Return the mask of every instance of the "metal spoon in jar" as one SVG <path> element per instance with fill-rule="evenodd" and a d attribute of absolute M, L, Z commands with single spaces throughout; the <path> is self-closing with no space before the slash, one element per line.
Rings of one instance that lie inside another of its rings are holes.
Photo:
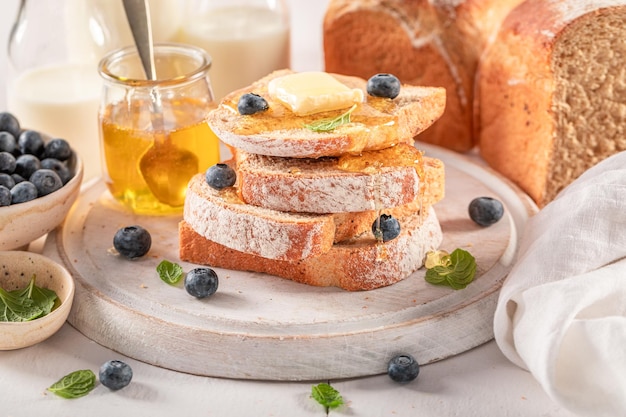
<path fill-rule="evenodd" d="M 166 130 L 161 95 L 156 85 L 151 92 L 151 119 L 154 138 L 152 146 L 142 155 L 139 165 L 143 177 L 154 196 L 161 202 L 175 207 L 184 205 L 184 194 L 180 191 L 186 189 L 186 184 L 192 176 L 198 172 L 198 158 L 191 152 L 179 148 L 174 145 L 168 131 Z M 157 79 L 151 23 L 148 4 L 147 0 L 123 0 L 124 8 L 146 78 L 153 81 Z"/>

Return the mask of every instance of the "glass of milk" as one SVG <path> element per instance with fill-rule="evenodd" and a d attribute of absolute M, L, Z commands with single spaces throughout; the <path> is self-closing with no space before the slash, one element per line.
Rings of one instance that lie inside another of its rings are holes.
<path fill-rule="evenodd" d="M 98 72 L 98 62 L 110 51 L 133 43 L 121 1 L 101 0 L 22 0 L 17 18 L 10 35 L 7 95 L 7 107 L 19 120 L 23 127 L 37 130 L 52 136 L 66 139 L 83 161 L 85 170 L 84 181 L 101 176 L 101 160 L 98 129 L 98 110 L 101 96 L 102 82 Z M 182 12 L 177 0 L 150 0 L 151 11 L 155 16 L 154 38 L 158 41 L 172 40 L 177 36 L 182 18 Z"/>
<path fill-rule="evenodd" d="M 273 71 L 290 67 L 290 29 L 288 8 L 283 0 L 188 0 L 184 20 L 185 24 L 181 26 L 179 41 L 185 43 L 201 47 L 213 58 L 210 72 L 215 98 L 219 101 L 227 94 L 248 85 Z"/>

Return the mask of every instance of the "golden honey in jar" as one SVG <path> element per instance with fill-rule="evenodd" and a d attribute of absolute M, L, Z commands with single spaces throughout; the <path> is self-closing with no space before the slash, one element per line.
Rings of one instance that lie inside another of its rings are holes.
<path fill-rule="evenodd" d="M 206 116 L 214 106 L 208 71 L 211 59 L 200 49 L 186 45 L 170 44 L 158 44 L 154 46 L 157 81 L 146 80 L 135 48 L 127 48 L 113 52 L 100 62 L 100 73 L 105 81 L 99 116 L 101 150 L 103 157 L 103 177 L 109 191 L 116 200 L 135 213 L 152 215 L 178 213 L 182 211 L 187 185 L 192 176 L 220 161 L 219 142 L 206 123 Z"/>

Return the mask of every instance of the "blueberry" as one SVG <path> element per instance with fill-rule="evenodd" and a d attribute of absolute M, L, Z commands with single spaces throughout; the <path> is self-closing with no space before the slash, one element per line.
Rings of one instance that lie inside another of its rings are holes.
<path fill-rule="evenodd" d="M 380 73 L 371 77 L 367 82 L 367 93 L 373 96 L 394 99 L 400 94 L 401 84 L 397 77 L 391 74 L 384 73 Z"/>
<path fill-rule="evenodd" d="M 410 354 L 403 354 L 393 357 L 389 362 L 387 372 L 389 377 L 394 381 L 400 383 L 407 383 L 417 378 L 419 374 L 420 368 L 418 363 Z"/>
<path fill-rule="evenodd" d="M 17 184 L 10 190 L 12 199 L 12 204 L 17 204 L 27 202 L 36 199 L 38 195 L 37 189 L 34 184 L 28 181 L 24 181 Z"/>
<path fill-rule="evenodd" d="M 197 298 L 204 298 L 214 294 L 217 290 L 219 281 L 216 273 L 211 268 L 194 268 L 186 274 L 184 281 L 184 285 L 187 292 L 191 295 Z"/>
<path fill-rule="evenodd" d="M 8 112 L 0 112 L 0 131 L 10 132 L 14 137 L 18 137 L 20 133 L 21 129 L 18 119 L 15 116 Z"/>
<path fill-rule="evenodd" d="M 16 183 L 14 179 L 11 175 L 4 173 L 0 173 L 0 186 L 3 186 L 9 189 L 13 188 L 14 187 Z"/>
<path fill-rule="evenodd" d="M 40 133 L 36 131 L 32 130 L 25 130 L 19 135 L 18 140 L 18 148 L 22 154 L 30 154 L 39 157 L 42 155 L 45 147 L 43 139 Z"/>
<path fill-rule="evenodd" d="M 132 368 L 124 362 L 117 360 L 111 360 L 104 363 L 99 370 L 99 380 L 102 385 L 112 390 L 118 390 L 124 388 L 131 382 L 133 375 Z"/>
<path fill-rule="evenodd" d="M 238 105 L 238 110 L 240 114 L 245 115 L 249 115 L 257 113 L 262 111 L 266 111 L 269 107 L 268 103 L 264 98 L 257 94 L 251 93 L 246 93 L 239 98 Z"/>
<path fill-rule="evenodd" d="M 135 225 L 121 228 L 116 233 L 114 237 L 113 242 L 115 249 L 123 256 L 130 259 L 141 257 L 147 253 L 151 246 L 151 234 L 141 226 Z"/>
<path fill-rule="evenodd" d="M 233 168 L 226 164 L 222 163 L 219 163 L 212 166 L 206 171 L 205 175 L 205 179 L 208 185 L 215 189 L 220 190 L 224 188 L 233 186 L 236 181 L 236 174 Z"/>
<path fill-rule="evenodd" d="M 54 171 L 58 174 L 61 179 L 63 184 L 66 184 L 73 176 L 72 172 L 64 163 L 57 159 L 53 158 L 46 158 L 41 161 L 41 169 L 49 169 Z"/>
<path fill-rule="evenodd" d="M 395 239 L 400 234 L 401 228 L 399 223 L 397 219 L 390 215 L 385 214 L 381 214 L 378 219 L 373 222 L 372 227 L 372 231 L 377 239 L 386 242 Z"/>
<path fill-rule="evenodd" d="M 4 152 L 8 152 L 12 154 L 15 154 L 17 150 L 17 142 L 14 136 L 10 132 L 0 131 L 0 151 Z"/>
<path fill-rule="evenodd" d="M 477 224 L 484 227 L 489 226 L 499 221 L 502 217 L 504 213 L 504 209 L 502 203 L 498 200 L 491 197 L 478 197 L 471 201 L 468 208 L 470 218 Z"/>
<path fill-rule="evenodd" d="M 45 145 L 44 150 L 44 158 L 53 158 L 62 161 L 69 159 L 72 154 L 71 148 L 69 144 L 65 139 L 60 138 L 56 138 L 51 140 Z"/>
<path fill-rule="evenodd" d="M 0 185 L 0 207 L 4 206 L 8 206 L 10 205 L 12 201 L 12 197 L 10 189 L 2 185 Z"/>
<path fill-rule="evenodd" d="M 58 174 L 54 171 L 49 169 L 39 169 L 30 176 L 29 181 L 34 184 L 37 189 L 38 195 L 40 197 L 47 195 L 61 188 L 63 185 L 62 181 Z"/>
<path fill-rule="evenodd" d="M 12 153 L 6 152 L 0 152 L 0 173 L 12 174 L 16 168 L 16 159 Z"/>
<path fill-rule="evenodd" d="M 36 171 L 41 168 L 41 163 L 38 157 L 34 155 L 30 154 L 24 154 L 17 157 L 16 160 L 15 172 L 24 178 L 29 178 Z"/>
<path fill-rule="evenodd" d="M 15 173 L 11 174 L 11 176 L 12 180 L 13 179 L 15 184 L 17 184 L 26 181 L 26 179 L 20 175 Z"/>

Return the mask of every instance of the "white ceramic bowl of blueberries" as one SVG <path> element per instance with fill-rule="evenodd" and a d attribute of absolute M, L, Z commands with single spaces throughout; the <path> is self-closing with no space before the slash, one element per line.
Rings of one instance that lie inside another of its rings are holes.
<path fill-rule="evenodd" d="M 10 250 L 24 248 L 33 241 L 55 229 L 63 221 L 79 194 L 83 175 L 83 168 L 81 160 L 71 149 L 65 140 L 58 138 L 52 138 L 36 130 L 22 129 L 16 117 L 9 113 L 3 111 L 0 115 L 0 250 Z"/>

